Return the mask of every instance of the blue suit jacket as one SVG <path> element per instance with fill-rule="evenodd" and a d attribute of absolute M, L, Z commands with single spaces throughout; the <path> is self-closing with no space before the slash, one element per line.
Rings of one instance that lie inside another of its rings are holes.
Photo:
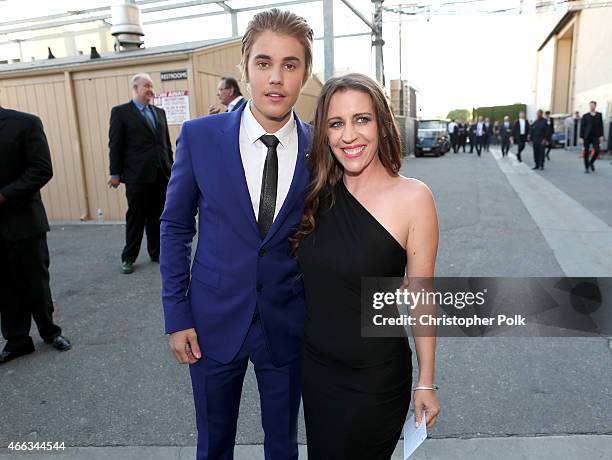
<path fill-rule="evenodd" d="M 185 122 L 177 140 L 177 149 L 167 192 L 164 212 L 161 217 L 161 244 L 160 263 L 166 334 L 195 327 L 203 354 L 222 363 L 230 362 L 240 349 L 257 308 L 274 365 L 283 365 L 297 358 L 303 335 L 303 324 L 305 311 L 303 283 L 296 259 L 290 256 L 288 238 L 299 225 L 309 179 L 305 156 L 311 134 L 311 127 L 296 118 L 298 134 L 298 155 L 292 183 L 283 205 L 265 238 L 261 238 L 252 206 L 239 150 L 239 133 L 241 117 L 246 104 L 240 110 Z M 191 268 L 191 244 L 196 231 L 195 213 L 200 215 L 197 248 Z"/>

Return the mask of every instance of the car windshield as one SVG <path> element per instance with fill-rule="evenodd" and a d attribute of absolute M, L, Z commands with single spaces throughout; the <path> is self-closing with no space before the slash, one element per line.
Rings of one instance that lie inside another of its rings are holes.
<path fill-rule="evenodd" d="M 553 118 L 554 125 L 554 129 L 556 132 L 560 132 L 565 130 L 565 118 Z"/>
<path fill-rule="evenodd" d="M 445 126 L 444 122 L 432 120 L 430 121 L 420 121 L 418 127 L 419 129 L 436 130 L 444 130 Z"/>

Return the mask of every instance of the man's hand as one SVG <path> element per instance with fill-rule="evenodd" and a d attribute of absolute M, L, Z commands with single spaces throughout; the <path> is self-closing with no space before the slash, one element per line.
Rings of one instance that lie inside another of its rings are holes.
<path fill-rule="evenodd" d="M 514 139 L 511 135 L 510 140 L 511 144 L 514 144 Z"/>
<path fill-rule="evenodd" d="M 209 115 L 217 114 L 220 113 L 220 109 L 217 107 L 213 105 L 209 106 Z"/>
<path fill-rule="evenodd" d="M 116 188 L 120 185 L 120 180 L 119 178 L 109 177 L 108 182 L 109 187 Z"/>
<path fill-rule="evenodd" d="M 580 144 L 584 144 L 584 139 L 583 138 L 579 138 L 579 142 Z"/>
<path fill-rule="evenodd" d="M 1 194 L 0 195 L 0 205 L 2 205 L 7 201 L 5 197 Z"/>
<path fill-rule="evenodd" d="M 169 345 L 171 350 L 174 354 L 178 362 L 182 364 L 195 364 L 201 357 L 201 353 L 197 339 L 197 335 L 194 328 L 184 330 L 175 332 L 170 335 Z"/>

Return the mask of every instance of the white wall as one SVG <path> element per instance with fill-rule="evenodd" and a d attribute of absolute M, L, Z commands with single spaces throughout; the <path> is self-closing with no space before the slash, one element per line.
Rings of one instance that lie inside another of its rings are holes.
<path fill-rule="evenodd" d="M 542 50 L 538 53 L 537 74 L 536 91 L 535 106 L 544 110 L 550 109 L 551 104 L 553 80 L 553 75 L 556 39 L 551 39 Z"/>
<path fill-rule="evenodd" d="M 589 100 L 596 100 L 598 104 L 598 110 L 602 112 L 605 118 L 610 117 L 610 106 L 612 102 L 612 7 L 607 8 L 585 9 L 580 14 L 580 20 L 578 34 L 578 48 L 576 58 L 576 63 L 574 97 L 574 108 L 582 113 L 588 111 Z"/>

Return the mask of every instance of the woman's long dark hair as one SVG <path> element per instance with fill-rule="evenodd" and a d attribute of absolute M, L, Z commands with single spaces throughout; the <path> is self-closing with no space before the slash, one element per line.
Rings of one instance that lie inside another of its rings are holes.
<path fill-rule="evenodd" d="M 327 137 L 328 124 L 327 120 L 330 101 L 335 92 L 350 90 L 360 91 L 371 97 L 378 129 L 378 154 L 381 162 L 387 171 L 393 175 L 398 175 L 401 166 L 402 150 L 400 134 L 392 111 L 382 88 L 378 83 L 365 75 L 353 73 L 344 76 L 329 79 L 322 88 L 315 113 L 313 139 L 308 154 L 308 164 L 311 179 L 304 207 L 304 212 L 299 226 L 295 234 L 290 237 L 292 253 L 295 254 L 302 239 L 315 229 L 315 218 L 321 199 L 331 196 L 332 204 L 334 200 L 334 187 L 343 176 L 343 169 L 332 153 Z"/>

